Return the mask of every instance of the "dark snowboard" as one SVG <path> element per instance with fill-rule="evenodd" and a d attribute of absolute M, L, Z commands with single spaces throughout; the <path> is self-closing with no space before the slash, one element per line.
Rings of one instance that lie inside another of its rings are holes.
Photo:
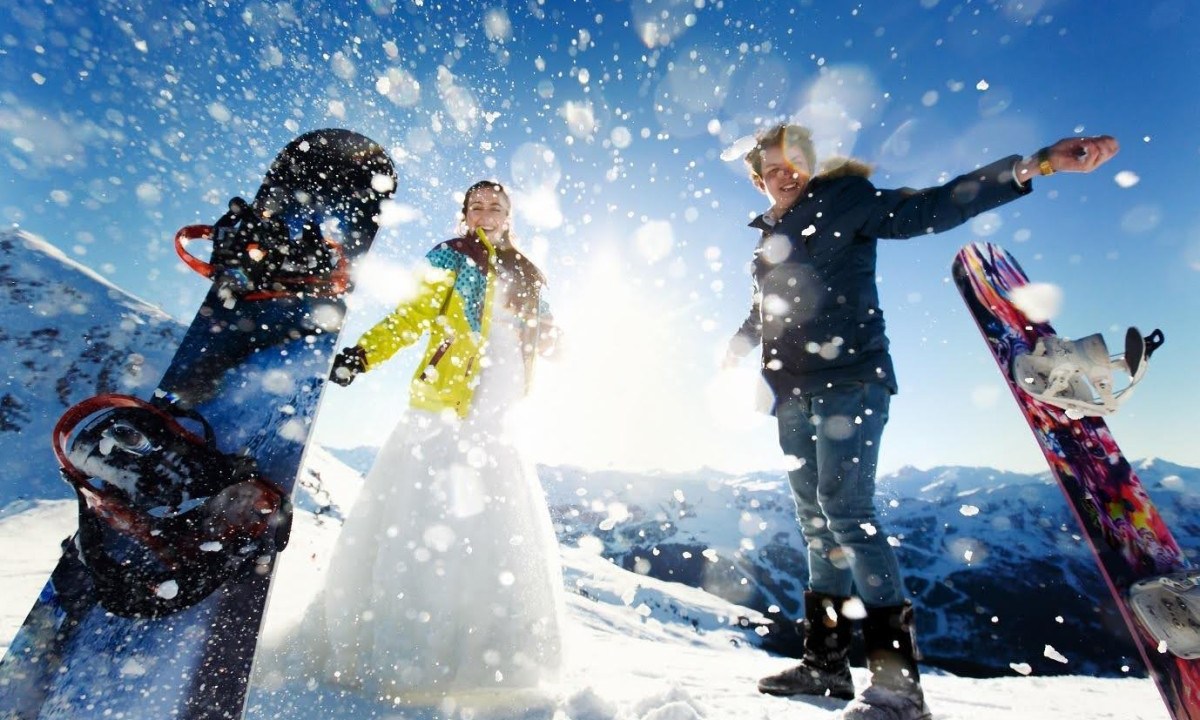
<path fill-rule="evenodd" d="M 184 227 L 175 240 L 183 260 L 214 282 L 152 398 L 102 395 L 71 407 L 55 427 L 53 443 L 64 476 L 79 499 L 79 531 L 63 542 L 63 556 L 0 665 L 0 718 L 240 718 L 277 553 L 285 547 L 290 529 L 290 498 L 337 345 L 353 264 L 367 252 L 376 234 L 381 203 L 395 190 L 395 172 L 383 148 L 366 137 L 344 130 L 317 130 L 295 139 L 276 157 L 252 203 L 235 198 L 216 225 Z M 212 242 L 211 259 L 205 263 L 187 249 L 201 240 Z"/>
<path fill-rule="evenodd" d="M 1183 596 L 1164 590 L 1152 604 L 1172 637 L 1168 642 L 1154 636 L 1138 618 L 1133 598 L 1140 583 L 1156 590 L 1163 578 L 1175 589 L 1187 584 L 1190 569 L 1183 553 L 1102 419 L 1094 416 L 1070 418 L 1067 411 L 1035 399 L 1013 380 L 1013 360 L 1034 350 L 1039 338 L 1056 335 L 1049 323 L 1031 321 L 1012 301 L 1013 291 L 1030 282 L 1014 258 L 997 245 L 979 243 L 962 248 L 952 265 L 953 278 L 1032 430 L 1097 561 L 1101 573 L 1144 661 L 1174 720 L 1200 719 L 1200 660 L 1182 644 L 1195 630 Z M 1126 356 L 1134 363 L 1142 361 L 1145 351 L 1127 347 Z"/>

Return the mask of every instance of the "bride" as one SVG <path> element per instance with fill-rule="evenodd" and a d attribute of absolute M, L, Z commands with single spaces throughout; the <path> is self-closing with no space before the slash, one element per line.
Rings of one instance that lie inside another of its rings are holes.
<path fill-rule="evenodd" d="M 345 386 L 427 332 L 431 340 L 411 384 L 411 406 L 379 453 L 334 549 L 324 589 L 312 610 L 323 614 L 325 680 L 396 701 L 495 690 L 530 689 L 555 678 L 560 664 L 561 569 L 548 510 L 532 466 L 520 456 L 504 427 L 507 412 L 528 389 L 535 354 L 551 352 L 557 332 L 540 292 L 546 281 L 540 270 L 514 247 L 509 231 L 510 200 L 502 185 L 486 180 L 467 189 L 463 205 L 466 234 L 439 244 L 425 256 L 429 266 L 418 292 L 337 356 L 331 378 Z"/>

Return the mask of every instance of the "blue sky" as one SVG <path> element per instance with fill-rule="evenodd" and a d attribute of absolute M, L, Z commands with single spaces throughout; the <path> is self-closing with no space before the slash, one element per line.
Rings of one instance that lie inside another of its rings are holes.
<path fill-rule="evenodd" d="M 781 463 L 770 422 L 750 410 L 755 371 L 717 372 L 717 357 L 748 307 L 747 259 L 757 237 L 744 223 L 766 206 L 737 161 L 722 160 L 722 151 L 766 122 L 792 117 L 815 127 L 820 154 L 849 154 L 874 163 L 879 186 L 926 186 L 1011 153 L 1027 154 L 1065 135 L 1109 133 L 1121 140 L 1122 152 L 1098 173 L 1039 179 L 1031 196 L 947 234 L 881 245 L 880 285 L 901 386 L 882 447 L 882 469 L 957 463 L 1039 471 L 1043 461 L 948 276 L 958 246 L 982 238 L 1009 246 L 1035 280 L 1057 284 L 1065 297 L 1054 326 L 1073 337 L 1101 331 L 1117 346 L 1127 325 L 1165 330 L 1168 340 L 1136 395 L 1110 423 L 1127 454 L 1200 465 L 1200 445 L 1192 441 L 1200 268 L 1200 212 L 1194 204 L 1199 167 L 1196 8 L 1184 0 L 1096 5 L 1082 0 L 1007 2 L 800 2 L 641 0 L 629 2 L 371 2 L 90 3 L 81 8 L 28 0 L 4 0 L 0 19 L 0 222 L 39 234 L 124 287 L 186 321 L 207 287 L 174 256 L 171 239 L 180 225 L 214 221 L 231 195 L 252 195 L 271 157 L 295 134 L 320 127 L 349 127 L 379 140 L 397 161 L 400 179 L 397 203 L 364 271 L 346 331 L 348 343 L 392 306 L 398 278 L 432 245 L 452 234 L 459 192 L 480 177 L 500 178 L 514 192 L 517 232 L 551 277 L 550 299 L 570 341 L 562 362 L 540 366 L 538 388 L 526 409 L 528 438 L 538 460 L 588 466 L 769 468 Z M 402 409 L 416 353 L 411 351 L 350 387 L 329 390 L 317 435 L 334 447 L 382 443 Z"/>

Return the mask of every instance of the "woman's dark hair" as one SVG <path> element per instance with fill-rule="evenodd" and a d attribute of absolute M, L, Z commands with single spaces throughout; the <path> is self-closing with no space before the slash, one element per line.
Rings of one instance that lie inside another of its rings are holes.
<path fill-rule="evenodd" d="M 535 317 L 541 288 L 548 284 L 545 275 L 531 260 L 516 248 L 511 227 L 505 231 L 502 238 L 505 242 L 500 246 L 495 247 L 495 259 L 498 271 L 508 276 L 513 284 L 512 291 L 509 296 L 507 306 L 521 317 L 526 319 Z M 501 194 L 509 202 L 511 215 L 511 200 L 505 188 L 497 181 L 485 180 L 474 183 L 464 194 L 462 209 L 462 216 L 465 220 L 471 197 L 475 192 L 485 189 L 491 189 Z"/>

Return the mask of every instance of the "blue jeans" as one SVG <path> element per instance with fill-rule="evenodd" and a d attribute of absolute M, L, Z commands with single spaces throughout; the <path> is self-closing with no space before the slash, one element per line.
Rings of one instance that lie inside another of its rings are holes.
<path fill-rule="evenodd" d="M 880 439 L 889 414 L 890 391 L 879 383 L 850 382 L 780 400 L 776 408 L 781 448 L 791 458 L 788 474 L 796 505 L 799 524 L 807 545 L 811 590 L 835 596 L 850 596 L 853 587 L 867 607 L 895 606 L 904 602 L 904 591 L 895 555 L 878 521 L 874 504 L 875 478 Z"/>

